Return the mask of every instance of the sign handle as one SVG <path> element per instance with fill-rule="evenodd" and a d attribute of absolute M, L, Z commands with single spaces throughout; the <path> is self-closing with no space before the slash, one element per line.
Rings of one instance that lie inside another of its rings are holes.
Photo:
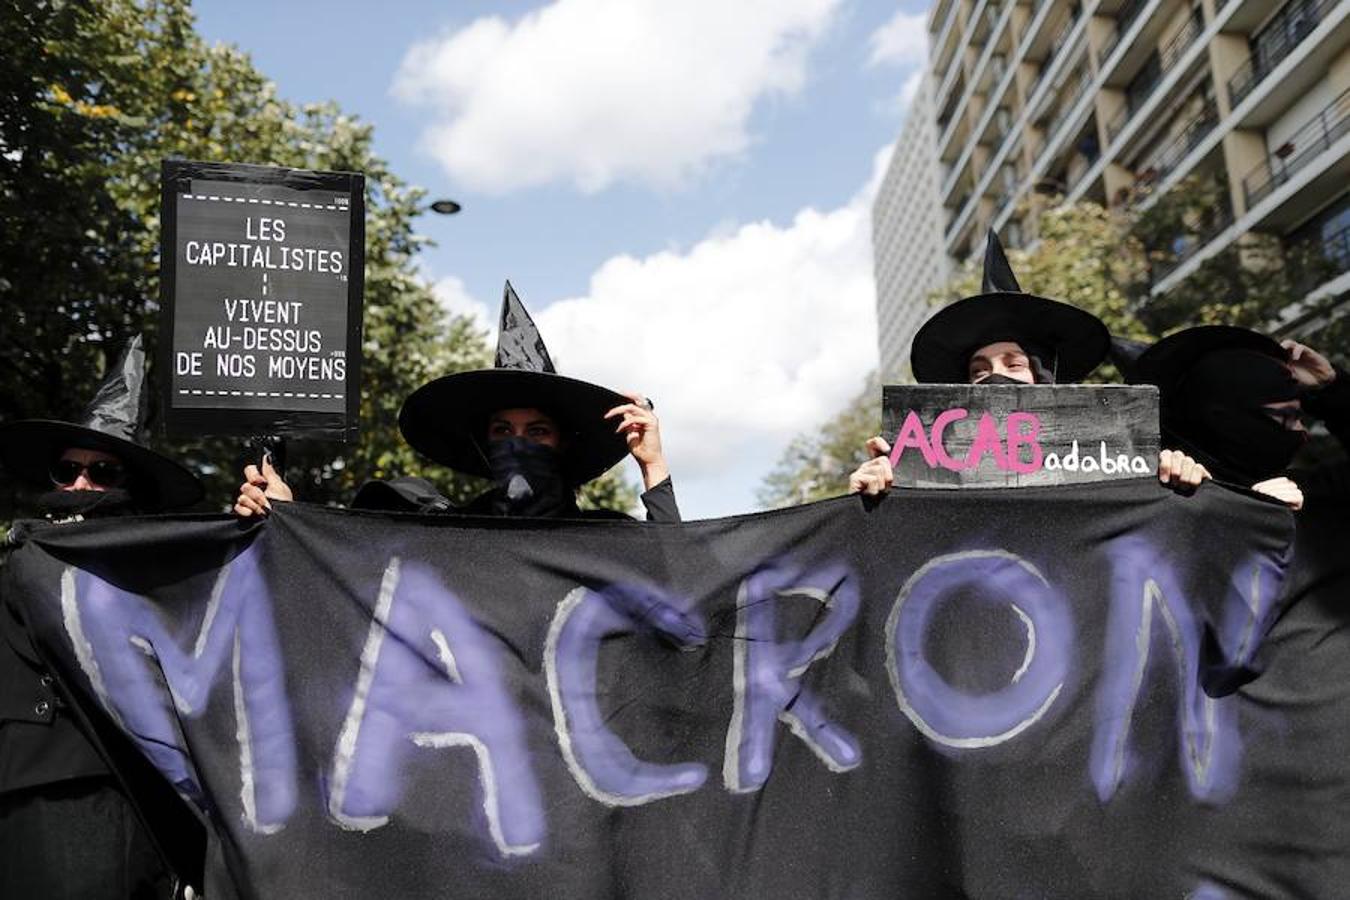
<path fill-rule="evenodd" d="M 286 462 L 286 443 L 284 438 L 278 435 L 255 435 L 248 440 L 249 457 L 255 461 L 261 471 L 264 462 L 269 459 L 274 470 L 284 481 Z"/>

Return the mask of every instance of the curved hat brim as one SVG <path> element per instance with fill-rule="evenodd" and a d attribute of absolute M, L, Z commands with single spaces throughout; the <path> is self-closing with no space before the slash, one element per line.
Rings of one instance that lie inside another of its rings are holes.
<path fill-rule="evenodd" d="M 1163 338 L 1143 352 L 1126 372 L 1127 383 L 1157 385 L 1164 397 L 1177 387 L 1190 369 L 1207 354 L 1222 350 L 1248 350 L 1285 362 L 1288 355 L 1277 341 L 1263 334 L 1235 326 L 1211 325 L 1188 328 Z"/>
<path fill-rule="evenodd" d="M 565 476 L 577 486 L 599 476 L 629 454 L 625 436 L 616 433 L 617 422 L 603 419 L 606 412 L 632 400 L 607 388 L 557 374 L 515 369 L 484 369 L 451 374 L 425 384 L 408 397 L 399 413 L 399 427 L 406 441 L 421 454 L 458 472 L 491 478 L 484 448 L 488 415 L 498 410 L 512 408 L 537 408 L 555 418 L 564 432 L 563 456 Z"/>
<path fill-rule="evenodd" d="M 49 469 L 56 456 L 72 446 L 105 452 L 117 457 L 131 474 L 133 494 L 137 502 L 151 509 L 175 509 L 193 505 L 204 496 L 204 489 L 198 478 L 187 468 L 160 453 L 127 440 L 77 424 L 53 420 L 22 420 L 0 425 L 0 462 L 16 477 L 36 487 L 52 486 Z"/>
<path fill-rule="evenodd" d="M 937 311 L 916 333 L 911 350 L 911 364 L 917 382 L 961 384 L 969 383 L 969 359 L 980 348 L 999 341 L 1018 341 L 1054 354 L 1054 359 L 1041 360 L 1045 365 L 1054 367 L 1058 383 L 1078 383 L 1103 362 L 1110 348 L 1110 333 L 1098 317 L 1069 304 L 1030 294 L 1005 292 L 977 295 L 959 300 Z"/>

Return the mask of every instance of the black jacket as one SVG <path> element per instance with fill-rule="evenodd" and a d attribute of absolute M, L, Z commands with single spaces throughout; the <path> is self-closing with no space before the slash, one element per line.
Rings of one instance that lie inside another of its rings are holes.
<path fill-rule="evenodd" d="M 1350 375 L 1338 370 L 1337 378 L 1329 386 L 1307 393 L 1302 400 L 1302 407 L 1308 414 L 1320 420 L 1338 442 L 1345 453 L 1350 453 Z M 1304 493 L 1306 503 L 1350 503 L 1350 461 L 1343 460 L 1306 469 L 1294 470 L 1290 475 Z"/>
<path fill-rule="evenodd" d="M 84 778 L 101 779 L 118 788 L 130 802 L 164 862 L 182 884 L 202 885 L 207 842 L 205 826 L 166 780 L 107 716 L 93 714 L 94 704 L 81 705 L 67 700 L 72 693 L 46 664 L 31 639 L 19 610 L 0 596 L 0 797 L 18 791 L 40 791 L 46 786 Z M 20 523 L 11 532 L 11 542 L 19 541 L 29 525 L 44 526 L 38 523 Z"/>

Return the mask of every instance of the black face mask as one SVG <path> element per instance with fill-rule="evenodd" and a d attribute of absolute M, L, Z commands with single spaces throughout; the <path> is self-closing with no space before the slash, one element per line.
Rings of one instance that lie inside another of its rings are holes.
<path fill-rule="evenodd" d="M 1225 350 L 1208 354 L 1190 370 L 1172 397 L 1164 397 L 1164 431 L 1207 467 L 1216 478 L 1248 486 L 1282 474 L 1307 438 L 1307 432 L 1288 430 L 1264 408 L 1264 404 L 1298 399 L 1304 391 L 1281 361 L 1249 350 Z"/>
<path fill-rule="evenodd" d="M 494 512 L 498 515 L 540 517 L 563 517 L 577 513 L 574 492 L 563 476 L 561 458 L 556 448 L 519 438 L 489 441 L 488 460 L 493 479 L 497 486 L 493 501 Z"/>
<path fill-rule="evenodd" d="M 995 385 L 1011 385 L 1026 386 L 1026 383 L 1002 374 L 991 374 L 977 382 L 971 383 L 978 386 Z"/>
<path fill-rule="evenodd" d="M 95 518 L 132 514 L 136 512 L 131 494 L 124 488 L 112 488 L 102 491 L 76 490 L 53 490 L 44 493 L 37 498 L 38 508 L 45 517 L 59 521 L 76 517 Z"/>

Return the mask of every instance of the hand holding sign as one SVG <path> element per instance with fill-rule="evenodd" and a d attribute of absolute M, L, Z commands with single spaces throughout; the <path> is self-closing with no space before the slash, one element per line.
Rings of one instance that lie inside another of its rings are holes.
<path fill-rule="evenodd" d="M 866 441 L 865 448 L 874 457 L 860 466 L 849 476 L 849 493 L 861 493 L 871 496 L 878 495 L 888 490 L 894 482 L 894 474 L 889 458 L 891 447 L 888 441 L 878 435 Z"/>
<path fill-rule="evenodd" d="M 1160 452 L 1158 470 L 1159 482 L 1181 492 L 1188 493 L 1198 487 L 1201 482 L 1212 477 L 1209 471 L 1200 463 L 1180 451 L 1164 449 Z"/>
<path fill-rule="evenodd" d="M 234 508 L 235 513 L 242 517 L 249 517 L 255 515 L 264 516 L 272 509 L 269 498 L 285 501 L 293 501 L 293 493 L 290 488 L 273 467 L 269 456 L 264 455 L 261 471 L 256 465 L 248 465 L 244 472 L 245 480 L 241 487 Z"/>

